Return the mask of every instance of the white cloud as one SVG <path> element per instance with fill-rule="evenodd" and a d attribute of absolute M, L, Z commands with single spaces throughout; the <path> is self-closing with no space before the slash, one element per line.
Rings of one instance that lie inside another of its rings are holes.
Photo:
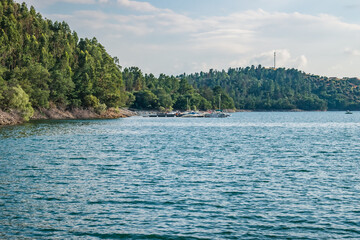
<path fill-rule="evenodd" d="M 71 3 L 86 4 L 96 4 L 94 3 L 99 2 L 95 0 L 59 0 L 56 2 L 66 2 Z M 99 1 L 100 2 L 104 2 L 100 0 Z"/>
<path fill-rule="evenodd" d="M 108 0 L 26 0 L 27 5 L 30 6 L 35 6 L 37 10 L 54 4 L 57 3 L 64 2 L 62 3 L 80 4 L 95 4 L 99 3 L 102 4 L 107 3 L 110 1 Z"/>
<path fill-rule="evenodd" d="M 347 54 L 353 56 L 360 56 L 360 50 L 348 48 L 347 48 L 343 51 Z"/>
<path fill-rule="evenodd" d="M 160 10 L 149 3 L 147 2 L 143 2 L 127 0 L 117 0 L 118 4 L 121 6 L 129 8 L 137 11 L 148 12 L 156 12 Z"/>
<path fill-rule="evenodd" d="M 229 64 L 233 67 L 243 67 L 251 65 L 256 65 L 254 66 L 261 65 L 271 67 L 275 66 L 274 65 L 274 52 L 276 52 L 276 67 L 280 67 L 293 68 L 302 69 L 306 66 L 308 62 L 307 58 L 303 55 L 293 57 L 288 49 L 279 49 L 281 50 L 276 50 L 264 52 L 253 56 L 250 56 L 246 59 L 244 59 L 236 61 L 233 61 Z"/>
<path fill-rule="evenodd" d="M 325 14 L 314 15 L 299 13 L 269 12 L 260 9 L 240 12 L 225 16 L 197 17 L 192 17 L 166 9 L 160 9 L 147 2 L 124 0 L 116 0 L 119 7 L 134 10 L 126 14 L 107 13 L 101 10 L 91 11 L 77 11 L 69 15 L 62 15 L 63 20 L 68 21 L 71 27 L 89 37 L 96 36 L 107 48 L 112 55 L 117 56 L 126 63 L 131 63 L 156 74 L 162 72 L 173 74 L 203 70 L 207 67 L 216 69 L 227 68 L 231 66 L 261 65 L 269 67 L 273 66 L 273 51 L 277 48 L 277 67 L 297 68 L 314 73 L 321 72 L 326 75 L 331 69 L 327 66 L 334 66 L 336 61 L 345 56 L 344 52 L 344 46 L 357 46 L 357 39 L 360 39 L 360 25 L 344 22 L 340 18 Z M 360 56 L 360 50 L 350 49 L 345 49 L 347 55 Z M 109 0 L 77 0 L 84 3 L 107 2 Z M 334 69 L 331 75 L 337 75 Z M 58 14 L 55 19 L 60 20 Z"/>
<path fill-rule="evenodd" d="M 300 56 L 295 59 L 295 68 L 302 69 L 306 67 L 308 63 L 308 62 L 307 58 L 303 55 Z"/>

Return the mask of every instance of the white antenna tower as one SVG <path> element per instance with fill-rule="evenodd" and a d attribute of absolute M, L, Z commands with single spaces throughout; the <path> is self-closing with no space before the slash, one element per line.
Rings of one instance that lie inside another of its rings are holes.
<path fill-rule="evenodd" d="M 274 51 L 274 69 L 276 69 L 276 51 Z"/>

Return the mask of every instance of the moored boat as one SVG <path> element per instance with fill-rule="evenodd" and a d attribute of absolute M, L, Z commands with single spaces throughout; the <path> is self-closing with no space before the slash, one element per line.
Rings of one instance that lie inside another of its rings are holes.
<path fill-rule="evenodd" d="M 190 111 L 192 112 L 186 112 L 180 115 L 180 117 L 185 117 L 196 118 L 205 117 L 205 114 L 200 112 Z"/>
<path fill-rule="evenodd" d="M 150 114 L 143 117 L 177 117 L 178 115 L 179 114 L 175 112 L 171 112 L 169 113 L 158 113 Z"/>
<path fill-rule="evenodd" d="M 216 111 L 214 112 L 206 113 L 205 116 L 207 118 L 225 118 L 230 116 L 230 114 L 229 113 L 225 113 L 220 111 Z"/>

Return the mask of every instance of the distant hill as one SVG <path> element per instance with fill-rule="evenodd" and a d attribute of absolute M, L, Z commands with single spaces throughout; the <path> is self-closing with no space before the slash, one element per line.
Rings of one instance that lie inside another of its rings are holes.
<path fill-rule="evenodd" d="M 341 79 L 324 77 L 307 74 L 295 69 L 289 69 L 279 68 L 277 69 L 251 66 L 244 68 L 229 68 L 228 70 L 204 72 L 179 76 L 188 80 L 194 86 L 204 91 L 215 86 L 221 86 L 229 96 L 233 98 L 236 108 L 240 109 L 259 110 L 288 110 L 292 109 L 311 110 L 360 110 L 360 79 L 356 78 L 345 78 Z"/>

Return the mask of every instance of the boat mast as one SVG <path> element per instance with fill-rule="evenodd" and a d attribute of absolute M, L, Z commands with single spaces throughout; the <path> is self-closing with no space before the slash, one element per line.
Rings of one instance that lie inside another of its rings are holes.
<path fill-rule="evenodd" d="M 219 110 L 221 110 L 221 94 L 220 92 L 219 99 Z"/>

